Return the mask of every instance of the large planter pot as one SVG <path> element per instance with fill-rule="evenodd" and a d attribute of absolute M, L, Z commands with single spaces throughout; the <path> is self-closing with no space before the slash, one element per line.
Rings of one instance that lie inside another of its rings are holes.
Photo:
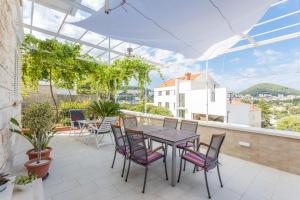
<path fill-rule="evenodd" d="M 48 173 L 51 161 L 52 161 L 52 158 L 42 158 L 39 164 L 36 163 L 37 159 L 33 159 L 26 162 L 24 165 L 27 168 L 28 174 L 34 174 L 38 176 L 38 178 L 46 178 L 48 175 Z"/>
<path fill-rule="evenodd" d="M 56 126 L 55 131 L 59 132 L 70 131 L 71 129 L 71 127 L 69 126 L 60 126 L 62 127 L 57 127 Z"/>
<path fill-rule="evenodd" d="M 33 149 L 31 149 L 26 152 L 26 153 L 28 156 L 29 160 L 36 159 L 38 155 L 38 153 Z M 45 150 L 41 151 L 41 158 L 50 158 L 50 154 L 52 150 L 52 148 L 51 147 L 47 147 Z"/>

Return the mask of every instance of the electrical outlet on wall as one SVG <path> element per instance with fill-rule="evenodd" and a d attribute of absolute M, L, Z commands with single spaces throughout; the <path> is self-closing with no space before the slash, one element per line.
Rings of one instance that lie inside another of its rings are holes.
<path fill-rule="evenodd" d="M 250 146 L 251 146 L 249 142 L 239 141 L 239 145 L 245 147 L 250 148 Z"/>

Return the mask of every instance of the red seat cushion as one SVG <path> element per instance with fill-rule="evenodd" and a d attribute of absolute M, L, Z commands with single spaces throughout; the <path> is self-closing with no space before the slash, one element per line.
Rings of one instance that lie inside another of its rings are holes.
<path fill-rule="evenodd" d="M 135 157 L 133 159 L 137 161 L 142 164 L 146 165 L 151 163 L 163 157 L 163 154 L 162 154 L 158 152 L 154 152 L 151 150 L 147 150 L 147 159 L 146 161 L 145 155 L 144 153 L 138 156 L 136 154 Z"/>
<path fill-rule="evenodd" d="M 200 167 L 204 167 L 205 165 L 205 157 L 204 155 L 200 153 L 198 154 L 192 152 L 188 152 L 183 155 L 183 159 L 184 159 Z"/>
<path fill-rule="evenodd" d="M 189 142 L 187 143 L 181 143 L 177 145 L 177 148 L 183 149 L 184 148 L 193 147 L 193 144 Z"/>

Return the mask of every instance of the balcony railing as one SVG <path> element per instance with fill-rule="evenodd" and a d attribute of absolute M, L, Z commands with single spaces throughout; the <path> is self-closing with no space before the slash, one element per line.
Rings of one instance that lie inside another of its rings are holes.
<path fill-rule="evenodd" d="M 295 132 L 287 131 L 283 131 L 251 127 L 241 126 L 230 124 L 215 122 L 210 122 L 198 121 L 198 132 L 200 135 L 200 140 L 203 142 L 209 142 L 212 134 L 227 132 L 224 144 L 221 151 L 226 154 L 257 163 L 282 170 L 300 175 L 300 134 Z M 164 117 L 157 115 L 136 112 L 124 110 L 125 115 L 136 116 L 138 119 L 139 124 L 162 125 Z"/>

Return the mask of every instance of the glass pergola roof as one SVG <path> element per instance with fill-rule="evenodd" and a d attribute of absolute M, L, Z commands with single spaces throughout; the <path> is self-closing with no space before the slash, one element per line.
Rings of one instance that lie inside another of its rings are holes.
<path fill-rule="evenodd" d="M 163 66 L 170 65 L 175 65 L 184 62 L 191 62 L 190 59 L 186 59 L 182 55 L 169 51 L 131 44 L 98 34 L 73 25 L 69 23 L 87 18 L 97 10 L 104 6 L 104 0 L 23 0 L 23 13 L 24 33 L 31 34 L 41 39 L 56 39 L 62 42 L 77 43 L 82 44 L 82 53 L 87 53 L 101 61 L 113 60 L 126 55 L 128 46 L 134 49 L 132 53 L 143 57 L 152 63 Z M 297 1 L 289 0 L 283 0 L 273 5 L 261 20 L 255 26 L 249 33 L 250 39 L 242 39 L 238 44 L 231 48 L 228 52 L 238 51 L 256 46 L 264 45 L 273 42 L 277 42 L 293 38 L 300 37 L 300 9 Z M 286 4 L 295 4 L 295 6 L 286 6 Z M 276 16 L 273 14 L 276 9 Z M 108 52 L 110 48 L 110 54 Z"/>

